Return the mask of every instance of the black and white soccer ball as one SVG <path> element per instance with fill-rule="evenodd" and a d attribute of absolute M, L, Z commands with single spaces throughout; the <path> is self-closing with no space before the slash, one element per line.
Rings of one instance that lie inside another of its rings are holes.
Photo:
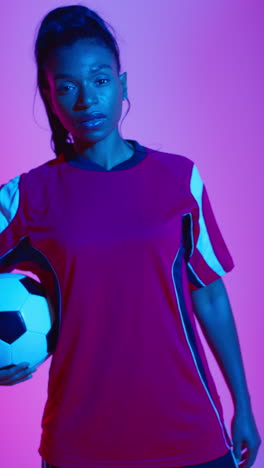
<path fill-rule="evenodd" d="M 30 367 L 38 366 L 44 362 L 54 351 L 56 346 L 58 327 L 58 317 L 47 292 L 41 283 L 26 275 L 15 273 L 2 273 L 0 276 L 0 369 L 6 369 L 23 362 L 29 362 Z"/>

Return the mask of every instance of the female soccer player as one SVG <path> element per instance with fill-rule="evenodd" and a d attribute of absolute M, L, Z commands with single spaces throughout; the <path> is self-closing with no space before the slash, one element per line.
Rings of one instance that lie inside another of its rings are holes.
<path fill-rule="evenodd" d="M 47 398 L 42 421 L 42 434 L 39 452 L 42 457 L 42 467 L 82 468 L 161 468 L 168 467 L 233 468 L 238 465 L 249 468 L 255 460 L 260 441 L 253 415 L 235 326 L 226 291 L 221 277 L 233 268 L 233 262 L 214 217 L 207 192 L 195 163 L 187 157 L 147 148 L 135 140 L 124 140 L 118 130 L 123 100 L 128 99 L 126 73 L 120 74 L 119 46 L 103 19 L 85 6 L 71 5 L 50 11 L 40 25 L 35 45 L 39 89 L 51 127 L 53 147 L 56 157 L 1 186 L 0 249 L 1 271 L 30 261 L 49 292 L 54 287 L 60 318 L 59 336 L 50 367 Z M 196 328 L 194 314 L 198 319 L 227 381 L 234 403 L 231 439 L 225 426 L 221 404 Z M 0 372 L 1 385 L 13 385 L 28 379 L 33 370 L 20 365 Z"/>

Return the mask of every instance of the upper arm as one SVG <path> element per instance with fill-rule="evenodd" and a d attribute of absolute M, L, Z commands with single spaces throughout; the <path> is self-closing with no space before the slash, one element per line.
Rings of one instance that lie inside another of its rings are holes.
<path fill-rule="evenodd" d="M 226 295 L 226 290 L 222 278 L 220 278 L 204 287 L 202 287 L 194 291 L 191 291 L 191 295 L 192 301 L 194 308 L 195 313 L 197 317 L 202 319 L 211 308 L 212 304 L 218 296 Z"/>

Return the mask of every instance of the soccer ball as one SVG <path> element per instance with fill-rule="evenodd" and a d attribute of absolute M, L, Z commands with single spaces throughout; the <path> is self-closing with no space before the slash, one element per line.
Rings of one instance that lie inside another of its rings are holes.
<path fill-rule="evenodd" d="M 42 284 L 30 277 L 22 274 L 14 273 L 2 273 L 0 276 L 0 369 L 9 368 L 22 362 L 29 362 L 29 367 L 38 366 L 44 362 L 53 352 L 56 345 L 58 329 L 58 319 L 50 299 Z"/>

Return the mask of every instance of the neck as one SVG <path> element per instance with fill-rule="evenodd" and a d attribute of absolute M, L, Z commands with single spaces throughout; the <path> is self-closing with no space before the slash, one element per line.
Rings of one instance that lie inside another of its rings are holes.
<path fill-rule="evenodd" d="M 76 154 L 89 159 L 94 162 L 102 166 L 108 170 L 114 166 L 130 158 L 133 154 L 134 150 L 133 146 L 119 136 L 115 137 L 111 133 L 108 137 L 103 140 L 93 143 L 89 143 L 82 141 L 78 140 L 74 140 L 74 150 Z"/>

